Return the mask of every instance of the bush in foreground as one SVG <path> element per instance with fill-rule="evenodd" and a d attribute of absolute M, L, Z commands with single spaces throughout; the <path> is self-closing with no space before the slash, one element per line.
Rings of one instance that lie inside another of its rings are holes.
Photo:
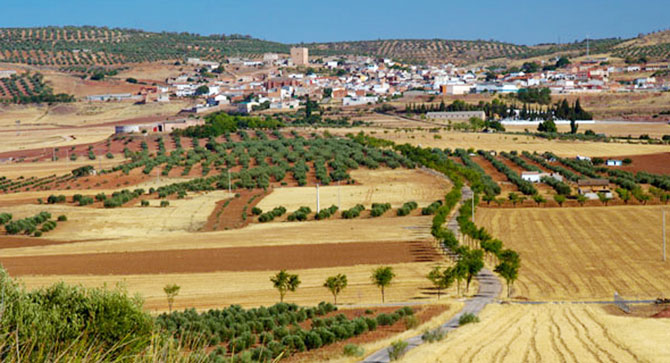
<path fill-rule="evenodd" d="M 28 291 L 13 281 L 4 269 L 0 269 L 0 288 L 4 293 L 4 309 L 0 326 L 0 357 L 3 361 L 15 359 L 17 352 L 24 361 L 46 361 L 67 360 L 81 348 L 80 354 L 93 354 L 103 352 L 106 357 L 102 360 L 116 360 L 122 357 L 130 358 L 144 350 L 151 342 L 153 327 L 152 318 L 142 310 L 142 300 L 128 297 L 125 291 L 119 289 L 111 290 L 74 287 L 60 283 L 34 291 Z M 86 352 L 87 345 L 92 352 Z"/>

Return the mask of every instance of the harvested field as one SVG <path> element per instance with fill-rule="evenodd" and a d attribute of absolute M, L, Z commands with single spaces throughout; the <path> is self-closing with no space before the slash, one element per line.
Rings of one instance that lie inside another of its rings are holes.
<path fill-rule="evenodd" d="M 522 259 L 522 266 L 513 293 L 513 297 L 535 300 L 610 300 L 615 291 L 627 299 L 654 299 L 660 296 L 666 296 L 670 288 L 670 280 L 667 275 L 668 265 L 663 263 L 661 257 L 661 206 L 611 206 L 607 207 L 579 208 L 480 209 L 477 218 L 480 224 L 509 247 L 519 252 Z"/>
<path fill-rule="evenodd" d="M 664 135 L 670 134 L 670 125 L 666 122 L 641 122 L 637 123 L 633 121 L 626 123 L 606 123 L 580 124 L 578 132 L 582 133 L 586 130 L 591 130 L 598 134 L 604 133 L 608 136 L 613 136 L 624 137 L 631 136 L 636 139 L 641 135 L 648 135 L 654 138 L 660 138 Z M 526 129 L 534 131 L 538 128 L 534 125 L 505 125 L 506 130 L 512 132 L 522 132 Z M 570 124 L 558 124 L 557 128 L 559 132 L 570 133 Z"/>
<path fill-rule="evenodd" d="M 35 275 L 123 275 L 165 273 L 198 273 L 224 271 L 253 271 L 291 269 L 301 269 L 372 264 L 386 264 L 410 262 L 438 262 L 442 257 L 431 242 L 369 242 L 367 243 L 356 243 L 251 247 L 212 249 L 190 249 L 180 250 L 110 253 L 39 256 L 11 257 L 0 257 L 0 262 L 12 276 Z"/>
<path fill-rule="evenodd" d="M 670 151 L 670 145 L 656 145 L 596 142 L 550 140 L 529 136 L 515 135 L 455 132 L 440 130 L 436 134 L 425 129 L 432 126 L 421 123 L 415 126 L 424 128 L 424 130 L 414 130 L 407 132 L 396 130 L 373 129 L 369 128 L 353 129 L 329 129 L 330 134 L 341 135 L 362 131 L 376 137 L 393 141 L 400 144 L 406 143 L 428 147 L 449 148 L 453 149 L 458 148 L 468 149 L 472 147 L 478 149 L 502 151 L 525 150 L 531 152 L 541 152 L 549 151 L 561 156 L 587 155 L 592 156 L 627 155 L 650 154 Z"/>
<path fill-rule="evenodd" d="M 163 224 L 154 220 L 158 215 L 150 212 L 171 213 L 172 217 L 179 218 L 184 214 L 177 209 L 173 209 L 172 200 L 171 206 L 163 209 L 153 208 L 131 208 L 136 211 L 135 219 L 118 214 L 120 209 L 109 210 L 72 207 L 82 211 L 81 218 L 86 218 L 86 214 L 101 211 L 105 214 L 103 225 L 87 224 L 88 228 L 94 228 L 96 231 L 88 231 L 81 228 L 71 228 L 66 231 L 66 224 L 49 233 L 50 238 L 56 239 L 61 230 L 66 238 L 74 238 L 74 234 L 84 239 L 95 238 L 99 241 L 80 242 L 36 248 L 27 247 L 2 250 L 2 256 L 28 256 L 66 254 L 120 252 L 204 248 L 216 248 L 305 244 L 370 242 L 383 241 L 401 241 L 434 240 L 430 234 L 431 216 L 411 216 L 399 218 L 383 218 L 344 220 L 340 219 L 321 221 L 277 223 L 253 224 L 241 229 L 202 233 L 196 233 L 175 230 L 160 232 Z M 147 213 L 147 223 L 138 224 L 133 222 L 142 218 L 142 213 Z M 197 212 L 205 221 L 209 213 Z M 120 226 L 135 229 L 134 233 L 127 231 Z M 75 221 L 68 215 L 68 225 Z M 211 205 L 213 209 L 216 198 L 211 198 Z"/>
<path fill-rule="evenodd" d="M 423 345 L 409 352 L 401 361 L 408 362 L 456 362 L 540 362 L 657 362 L 670 360 L 670 347 L 667 343 L 670 338 L 670 320 L 624 317 L 608 315 L 601 307 L 573 305 L 551 305 L 531 306 L 509 305 L 490 305 L 480 315 L 481 322 L 462 327 L 451 333 L 441 342 Z"/>
<path fill-rule="evenodd" d="M 227 191 L 216 191 L 197 195 L 190 195 L 183 199 L 170 200 L 170 206 L 163 208 L 158 207 L 159 200 L 149 200 L 151 207 L 139 207 L 140 199 L 135 199 L 122 208 L 98 208 L 80 207 L 69 204 L 40 205 L 36 203 L 10 206 L 2 210 L 14 214 L 15 218 L 34 215 L 42 211 L 47 211 L 55 215 L 65 214 L 68 218 L 68 223 L 64 224 L 48 234 L 49 238 L 68 240 L 97 239 L 105 238 L 120 239 L 125 237 L 154 236 L 163 236 L 178 231 L 187 231 L 194 232 L 204 226 L 217 201 L 232 197 Z"/>
<path fill-rule="evenodd" d="M 369 208 L 372 203 L 390 203 L 394 207 L 400 207 L 404 202 L 416 201 L 420 206 L 424 206 L 444 197 L 445 191 L 451 187 L 447 179 L 438 177 L 418 169 L 391 169 L 382 168 L 375 170 L 359 169 L 349 172 L 359 185 L 338 185 L 323 186 L 319 188 L 321 208 L 326 208 L 332 205 L 338 205 L 338 187 L 341 201 L 341 209 L 348 209 L 360 203 Z M 295 210 L 302 206 L 310 206 L 314 211 L 316 207 L 316 192 L 315 188 L 298 187 L 276 188 L 256 206 L 266 211 L 278 206 L 284 206 L 289 211 Z"/>
<path fill-rule="evenodd" d="M 156 311 L 167 311 L 167 304 L 163 288 L 166 284 L 175 283 L 182 287 L 175 301 L 175 310 L 193 307 L 199 309 L 218 308 L 232 304 L 239 304 L 245 307 L 269 306 L 277 302 L 279 298 L 269 279 L 277 270 L 268 271 L 223 272 L 178 274 L 150 274 L 117 276 L 111 275 L 71 275 L 25 276 L 16 278 L 30 288 L 46 286 L 59 281 L 87 286 L 113 286 L 118 283 L 126 287 L 129 292 L 141 294 L 145 300 L 145 308 Z M 338 303 L 343 305 L 358 304 L 379 304 L 381 300 L 380 290 L 370 282 L 370 276 L 374 266 L 366 265 L 290 270 L 290 272 L 298 274 L 302 283 L 296 292 L 287 294 L 286 301 L 302 305 L 314 305 L 321 301 L 331 301 L 332 297 L 329 291 L 321 286 L 327 277 L 340 273 L 347 274 L 348 286 L 338 298 Z M 387 302 L 409 301 L 436 301 L 430 289 L 430 283 L 425 277 L 434 264 L 430 263 L 391 264 L 397 276 L 386 291 Z M 457 288 L 453 287 L 443 296 L 444 300 L 455 297 Z M 476 291 L 476 284 L 471 291 Z"/>
<path fill-rule="evenodd" d="M 0 106 L 0 137 L 3 141 L 0 145 L 0 152 L 41 148 L 59 147 L 89 143 L 103 140 L 114 133 L 114 124 L 122 124 L 127 120 L 132 119 L 134 123 L 139 123 L 164 119 L 168 116 L 173 116 L 189 104 L 184 101 L 176 101 L 165 104 L 158 104 L 136 105 L 131 103 L 109 102 L 100 103 L 82 102 L 72 103 L 64 112 L 62 105 L 51 106 L 39 105 L 24 106 L 20 105 Z M 22 120 L 18 135 L 15 120 Z"/>

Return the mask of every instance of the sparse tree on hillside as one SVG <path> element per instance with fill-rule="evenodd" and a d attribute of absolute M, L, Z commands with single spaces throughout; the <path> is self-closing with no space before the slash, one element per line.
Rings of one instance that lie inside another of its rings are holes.
<path fill-rule="evenodd" d="M 566 200 L 566 197 L 563 195 L 557 194 L 552 198 L 558 203 L 561 208 L 563 204 Z"/>
<path fill-rule="evenodd" d="M 385 302 L 385 288 L 391 284 L 392 279 L 396 276 L 391 267 L 387 266 L 381 266 L 373 271 L 371 278 L 373 282 L 376 286 L 380 288 L 382 297 L 382 303 Z"/>
<path fill-rule="evenodd" d="M 461 295 L 461 281 L 465 279 L 467 276 L 467 270 L 465 265 L 461 263 L 457 263 L 453 268 L 453 271 L 454 277 L 457 283 L 457 293 L 460 297 Z"/>
<path fill-rule="evenodd" d="M 546 203 L 547 200 L 542 196 L 538 194 L 537 194 L 533 196 L 533 200 L 537 205 L 539 208 L 540 204 Z"/>
<path fill-rule="evenodd" d="M 516 193 L 509 193 L 508 198 L 511 203 L 512 201 L 513 206 L 515 207 L 518 202 L 519 204 L 520 200 L 519 195 Z"/>
<path fill-rule="evenodd" d="M 466 282 L 466 292 L 470 291 L 469 290 L 469 286 L 474 276 L 476 276 L 479 272 L 484 266 L 483 257 L 483 251 L 478 249 L 474 250 L 467 249 L 461 254 L 461 258 L 457 265 L 461 264 L 465 266 Z"/>
<path fill-rule="evenodd" d="M 616 192 L 619 196 L 620 199 L 624 201 L 625 204 L 629 204 L 628 203 L 631 197 L 631 194 L 629 190 L 622 188 L 618 188 L 617 187 Z"/>
<path fill-rule="evenodd" d="M 337 305 L 337 297 L 340 292 L 345 288 L 346 288 L 348 283 L 346 275 L 342 274 L 337 274 L 336 276 L 332 276 L 328 277 L 323 286 L 327 288 L 334 296 L 334 304 Z"/>
<path fill-rule="evenodd" d="M 580 205 L 580 206 L 584 206 L 585 202 L 586 204 L 587 199 L 588 198 L 583 195 L 579 194 L 578 196 L 577 194 L 577 200 Z"/>
<path fill-rule="evenodd" d="M 297 274 L 290 274 L 285 270 L 281 270 L 275 275 L 270 278 L 271 282 L 272 282 L 274 287 L 279 291 L 280 295 L 280 302 L 284 302 L 283 301 L 285 294 L 289 291 L 293 292 L 297 289 L 301 282 Z"/>
<path fill-rule="evenodd" d="M 598 197 L 602 204 L 604 204 L 606 207 L 611 199 L 606 194 L 601 192 L 602 193 L 598 193 Z"/>
<path fill-rule="evenodd" d="M 177 296 L 180 290 L 180 286 L 176 284 L 167 284 L 163 289 L 166 295 L 168 303 L 169 308 L 169 312 L 171 312 L 175 297 Z"/>
<path fill-rule="evenodd" d="M 495 267 L 495 272 L 505 279 L 507 287 L 507 297 L 509 298 L 511 295 L 511 286 L 518 277 L 518 271 L 520 267 L 520 259 L 519 254 L 512 250 L 503 250 L 499 256 L 501 263 Z"/>
<path fill-rule="evenodd" d="M 447 268 L 443 269 L 438 265 L 433 268 L 429 273 L 427 277 L 433 284 L 437 290 L 437 296 L 439 301 L 441 294 L 441 290 L 449 288 L 453 283 L 455 278 L 454 269 L 452 268 Z"/>

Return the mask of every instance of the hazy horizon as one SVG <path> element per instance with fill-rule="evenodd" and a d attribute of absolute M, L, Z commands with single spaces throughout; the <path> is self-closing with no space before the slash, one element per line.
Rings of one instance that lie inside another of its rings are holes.
<path fill-rule="evenodd" d="M 55 3 L 44 0 L 8 0 L 4 6 L 7 14 L 15 14 L 3 22 L 2 27 L 73 26 L 88 25 L 140 29 L 153 32 L 187 32 L 205 35 L 216 34 L 238 34 L 249 35 L 255 38 L 284 43 L 301 43 L 374 40 L 381 39 L 425 39 L 492 40 L 523 45 L 532 45 L 546 43 L 569 43 L 587 38 L 628 38 L 670 27 L 666 15 L 670 10 L 670 3 L 656 0 L 638 1 L 635 7 L 630 7 L 630 2 L 615 0 L 602 4 L 567 0 L 557 4 L 539 4 L 531 1 L 517 0 L 501 3 L 489 0 L 447 3 L 430 0 L 416 3 L 409 9 L 406 3 L 395 0 L 359 2 L 344 0 L 333 6 L 327 4 L 293 0 L 291 4 L 262 0 L 253 4 L 196 0 L 186 3 L 172 0 L 135 2 L 122 0 L 111 3 L 98 3 L 76 0 Z"/>

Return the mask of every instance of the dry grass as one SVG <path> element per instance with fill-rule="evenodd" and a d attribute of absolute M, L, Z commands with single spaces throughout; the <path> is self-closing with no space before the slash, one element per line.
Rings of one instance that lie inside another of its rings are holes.
<path fill-rule="evenodd" d="M 140 201 L 131 202 L 130 206 L 115 209 L 78 207 L 70 205 L 46 205 L 30 204 L 6 207 L 2 210 L 14 215 L 16 219 L 26 216 L 34 215 L 44 210 L 49 211 L 54 216 L 65 214 L 68 218 L 68 222 L 63 224 L 48 234 L 49 238 L 65 240 L 99 239 L 104 237 L 118 239 L 143 236 L 159 237 L 177 231 L 182 231 L 194 232 L 204 225 L 209 215 L 214 209 L 216 202 L 222 199 L 232 198 L 232 195 L 224 191 L 216 191 L 208 193 L 189 196 L 183 199 L 171 200 L 169 207 L 159 208 L 159 200 L 150 200 L 151 207 L 139 207 Z"/>
<path fill-rule="evenodd" d="M 167 303 L 162 289 L 166 284 L 175 283 L 182 287 L 175 301 L 175 309 L 193 307 L 204 309 L 239 304 L 246 307 L 266 306 L 278 302 L 279 296 L 269 279 L 277 271 L 254 271 L 252 272 L 224 272 L 185 274 L 130 275 L 122 276 L 80 276 L 74 275 L 52 276 L 25 276 L 18 278 L 30 288 L 45 286 L 60 281 L 87 286 L 101 286 L 105 284 L 112 286 L 117 283 L 121 283 L 132 293 L 138 293 L 145 298 L 145 307 L 152 311 L 159 312 L 167 310 Z M 322 286 L 327 277 L 340 273 L 346 274 L 349 282 L 348 286 L 338 298 L 338 302 L 344 306 L 354 304 L 381 304 L 380 290 L 372 284 L 370 278 L 374 265 L 360 265 L 358 266 L 296 270 L 289 272 L 298 274 L 302 283 L 295 293 L 288 293 L 285 301 L 305 305 L 314 305 L 321 301 L 332 301 L 332 294 Z M 438 302 L 432 294 L 426 294 L 424 289 L 432 287 L 425 276 L 434 264 L 428 263 L 391 264 L 397 276 L 386 291 L 386 302 L 413 301 L 411 300 Z M 443 296 L 444 301 L 457 296 L 455 286 Z M 476 283 L 469 291 L 474 292 L 477 288 Z"/>
<path fill-rule="evenodd" d="M 615 291 L 628 299 L 654 299 L 660 296 L 665 296 L 670 289 L 670 279 L 667 274 L 668 264 L 661 261 L 661 206 L 612 206 L 608 207 L 580 208 L 479 209 L 478 222 L 508 246 L 519 252 L 522 259 L 522 267 L 512 295 L 536 300 L 577 300 L 610 299 Z"/>
<path fill-rule="evenodd" d="M 611 316 L 600 307 L 565 305 L 521 306 L 517 305 L 490 305 L 480 315 L 481 323 L 464 326 L 449 334 L 446 339 L 438 343 L 424 345 L 407 353 L 402 361 L 409 362 L 493 362 L 560 362 L 653 362 L 668 361 L 670 357 L 670 347 L 667 343 L 670 338 L 670 320 Z"/>
<path fill-rule="evenodd" d="M 366 128 L 367 129 L 334 129 L 328 131 L 334 134 L 342 135 L 350 132 L 355 133 L 362 131 L 376 137 L 390 140 L 400 144 L 407 143 L 424 147 L 479 149 L 503 151 L 522 150 L 533 152 L 541 152 L 550 151 L 560 156 L 573 156 L 580 154 L 595 156 L 647 154 L 670 151 L 670 145 L 645 145 L 613 143 L 548 140 L 529 136 L 497 134 L 469 133 L 454 132 L 441 130 L 435 133 L 417 130 L 407 132 L 398 130 Z M 430 129 L 430 125 L 415 125 Z"/>
<path fill-rule="evenodd" d="M 597 133 L 603 133 L 609 136 L 618 136 L 625 137 L 630 135 L 635 138 L 645 134 L 655 138 L 660 138 L 664 135 L 670 134 L 670 126 L 667 122 L 649 123 L 636 123 L 638 124 L 632 123 L 620 124 L 585 124 L 579 125 L 579 132 L 582 132 L 586 130 L 591 130 Z M 518 132 L 522 132 L 527 128 L 531 130 L 535 130 L 534 126 L 507 125 L 506 127 L 507 131 Z M 561 124 L 562 125 L 557 125 L 559 132 L 570 132 L 570 126 Z"/>
<path fill-rule="evenodd" d="M 0 164 L 0 175 L 8 178 L 13 179 L 23 176 L 24 178 L 35 177 L 39 178 L 54 175 L 60 176 L 71 172 L 71 170 L 87 165 L 91 165 L 98 169 L 102 166 L 103 170 L 128 161 L 121 155 L 115 155 L 114 159 L 108 159 L 103 155 L 99 155 L 96 160 L 89 160 L 88 158 L 80 157 L 75 161 L 60 159 L 54 162 L 50 161 L 11 163 Z"/>
<path fill-rule="evenodd" d="M 391 203 L 394 208 L 400 207 L 404 202 L 416 201 L 420 206 L 424 206 L 444 197 L 445 191 L 449 189 L 450 183 L 445 179 L 440 178 L 417 169 L 412 170 L 402 169 L 390 170 L 392 169 L 363 170 L 359 169 L 350 172 L 353 179 L 357 181 L 360 185 L 333 185 L 320 187 L 320 201 L 322 209 L 338 203 L 338 188 L 340 197 L 342 209 L 348 209 L 359 203 L 364 204 L 368 209 L 372 203 Z M 309 206 L 315 211 L 316 197 L 316 192 L 314 188 L 298 187 L 278 188 L 260 202 L 257 206 L 265 211 L 278 206 L 284 206 L 289 211 L 295 210 L 302 206 Z"/>
<path fill-rule="evenodd" d="M 159 219 L 150 215 L 155 212 L 172 213 L 172 218 L 181 218 L 182 213 L 171 202 L 171 206 L 162 211 L 157 208 L 132 208 L 138 210 L 130 213 L 146 213 L 149 222 L 124 216 L 124 209 L 110 209 L 102 226 L 95 226 L 84 221 L 76 221 L 80 218 L 88 218 L 86 212 L 95 212 L 90 208 L 82 208 L 80 213 L 71 215 L 66 212 L 80 207 L 72 207 L 66 210 L 61 206 L 35 206 L 24 210 L 22 214 L 43 210 L 68 215 L 68 224 L 72 227 L 60 226 L 46 236 L 54 237 L 59 236 L 66 237 L 70 240 L 91 238 L 95 241 L 36 247 L 15 248 L 2 250 L 3 256 L 29 256 L 61 254 L 188 249 L 193 248 L 214 248 L 308 244 L 388 241 L 410 241 L 432 239 L 430 232 L 431 216 L 419 216 L 346 220 L 340 219 L 321 221 L 253 224 L 241 229 L 225 231 L 196 233 L 174 230 L 170 232 L 161 230 L 162 221 L 157 228 L 149 225 Z M 132 236 L 118 229 L 128 226 L 136 230 L 136 235 Z M 98 231 L 87 231 L 80 227 L 81 222 Z"/>

